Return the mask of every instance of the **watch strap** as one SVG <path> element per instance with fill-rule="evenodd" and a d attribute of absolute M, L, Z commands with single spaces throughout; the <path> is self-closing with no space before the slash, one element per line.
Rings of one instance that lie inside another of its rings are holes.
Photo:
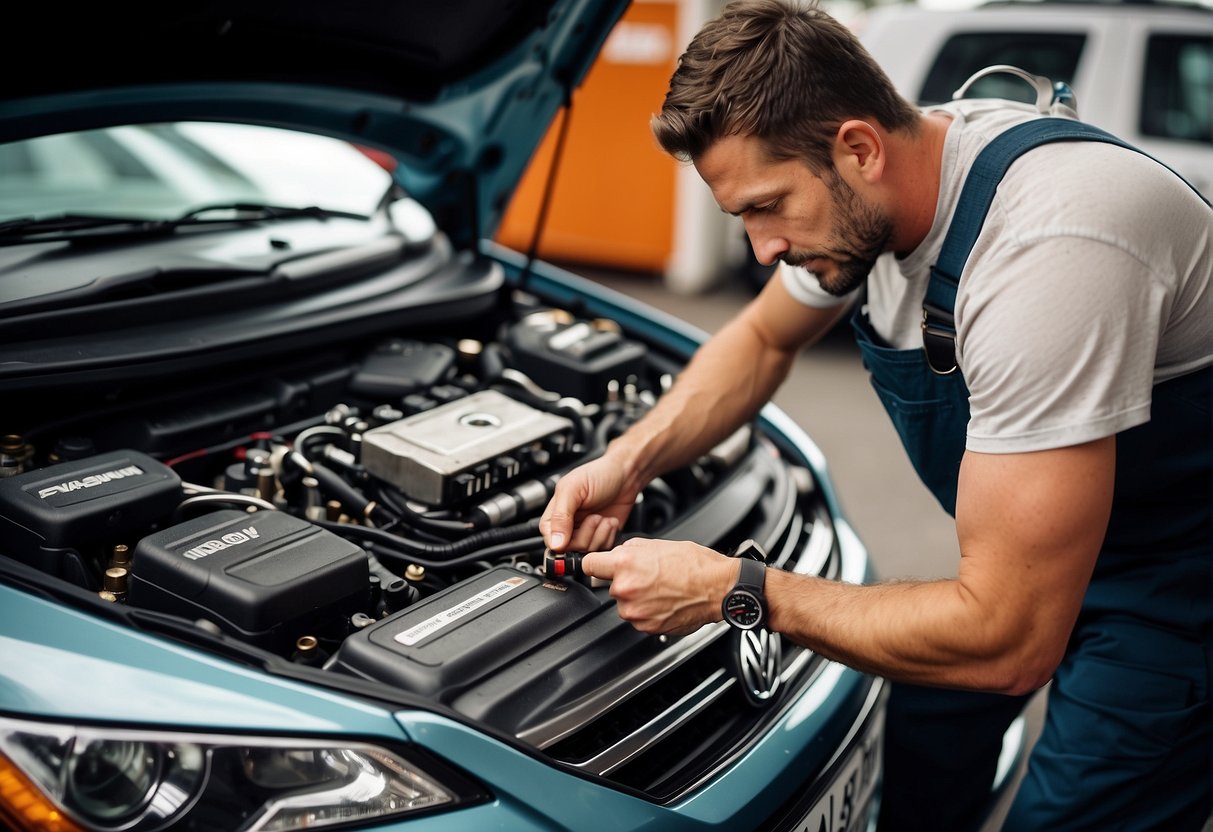
<path fill-rule="evenodd" d="M 755 593 L 759 598 L 763 598 L 766 573 L 766 565 L 760 561 L 747 558 L 741 558 L 739 576 L 736 586 L 748 589 Z"/>

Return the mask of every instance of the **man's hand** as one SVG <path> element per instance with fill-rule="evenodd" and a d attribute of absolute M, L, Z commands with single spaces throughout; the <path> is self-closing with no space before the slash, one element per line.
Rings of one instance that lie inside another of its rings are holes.
<path fill-rule="evenodd" d="M 616 599 L 618 615 L 643 632 L 682 635 L 692 632 L 704 624 L 721 620 L 721 605 L 724 597 L 736 582 L 740 567 L 738 561 L 691 542 L 633 538 L 608 552 L 591 552 L 582 558 L 582 568 L 586 575 L 611 581 L 610 594 Z"/>
<path fill-rule="evenodd" d="M 606 457 L 600 457 L 570 471 L 559 480 L 553 495 L 540 520 L 540 530 L 548 547 L 556 553 L 571 549 L 577 551 L 600 551 L 610 547 L 633 507 L 638 489 L 629 486 L 621 468 Z"/>

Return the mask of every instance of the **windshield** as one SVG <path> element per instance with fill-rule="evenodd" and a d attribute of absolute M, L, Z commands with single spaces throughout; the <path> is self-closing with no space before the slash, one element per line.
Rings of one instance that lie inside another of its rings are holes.
<path fill-rule="evenodd" d="M 204 206 L 228 203 L 261 203 L 282 206 L 322 206 L 328 210 L 372 215 L 390 184 L 392 175 L 367 152 L 341 140 L 267 127 L 220 123 L 181 122 L 124 126 L 43 137 L 0 145 L 0 221 L 74 214 L 101 214 L 169 221 Z"/>

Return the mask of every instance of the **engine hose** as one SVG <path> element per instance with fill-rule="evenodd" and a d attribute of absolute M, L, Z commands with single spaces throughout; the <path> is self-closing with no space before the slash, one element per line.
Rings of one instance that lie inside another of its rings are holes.
<path fill-rule="evenodd" d="M 449 543 L 430 543 L 408 539 L 374 528 L 321 521 L 313 521 L 318 525 L 331 531 L 370 540 L 410 556 L 430 557 L 444 559 L 436 562 L 442 564 L 446 558 L 457 558 L 469 553 L 478 553 L 482 548 L 504 543 L 510 543 L 538 534 L 539 520 L 535 519 L 511 526 L 487 529 Z"/>
<path fill-rule="evenodd" d="M 380 557 L 396 557 L 409 563 L 415 563 L 428 569 L 444 569 L 489 558 L 520 553 L 541 548 L 544 540 L 535 534 L 537 526 L 513 527 L 506 529 L 491 529 L 486 532 L 467 538 L 457 544 L 465 544 L 473 538 L 491 538 L 495 532 L 511 532 L 530 536 L 518 536 L 512 539 L 495 539 L 482 548 L 473 547 L 470 551 L 463 551 L 467 546 L 460 546 L 460 551 L 453 551 L 457 545 L 419 544 L 415 541 L 409 541 L 378 529 L 326 521 L 315 521 L 316 525 L 340 535 L 373 542 Z"/>
<path fill-rule="evenodd" d="M 398 515 L 398 519 L 406 525 L 414 526 L 428 531 L 442 533 L 449 535 L 453 533 L 466 533 L 474 528 L 469 521 L 432 518 L 409 507 L 404 500 L 390 489 L 385 487 L 378 489 L 377 496 L 380 502 L 390 511 Z"/>
<path fill-rule="evenodd" d="M 368 549 L 366 552 L 370 574 L 379 578 L 381 587 L 386 588 L 402 578 L 394 573 L 380 562 L 373 552 Z"/>
<path fill-rule="evenodd" d="M 480 355 L 480 369 L 482 381 L 486 384 L 492 384 L 500 378 L 505 368 L 505 362 L 501 354 L 501 347 L 494 343 L 490 343 L 483 348 Z"/>
<path fill-rule="evenodd" d="M 593 435 L 595 449 L 604 449 L 609 442 L 622 416 L 617 408 L 605 413 Z"/>
<path fill-rule="evenodd" d="M 541 394 L 545 392 L 530 379 L 516 370 L 495 382 L 491 387 L 504 393 L 510 397 L 543 411 L 569 419 L 573 423 L 575 441 L 583 445 L 588 444 L 593 437 L 593 423 L 583 412 L 584 404 L 578 400 L 564 398 L 550 399 Z M 508 382 L 508 389 L 503 389 Z"/>
<path fill-rule="evenodd" d="M 445 561 L 427 561 L 404 552 L 399 552 L 386 547 L 378 547 L 381 557 L 398 557 L 402 564 L 415 563 L 435 572 L 478 562 L 491 562 L 495 559 L 510 556 L 539 551 L 544 547 L 543 537 L 534 537 L 501 543 Z"/>

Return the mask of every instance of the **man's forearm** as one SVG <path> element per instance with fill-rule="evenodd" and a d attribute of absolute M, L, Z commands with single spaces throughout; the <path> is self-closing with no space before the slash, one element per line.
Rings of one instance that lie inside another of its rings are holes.
<path fill-rule="evenodd" d="M 795 353 L 767 346 L 745 321 L 738 319 L 729 324 L 699 350 L 671 388 L 647 415 L 611 444 L 607 453 L 622 465 L 629 478 L 641 486 L 660 474 L 691 462 L 713 447 L 753 416 L 769 398 L 787 375 Z"/>
<path fill-rule="evenodd" d="M 1035 657 L 1020 655 L 1027 643 L 1003 637 L 958 580 L 917 581 L 858 586 L 769 569 L 766 585 L 771 628 L 824 656 L 860 670 L 903 682 L 1005 693 L 1025 693 L 1044 683 L 1048 671 L 1037 671 Z"/>

